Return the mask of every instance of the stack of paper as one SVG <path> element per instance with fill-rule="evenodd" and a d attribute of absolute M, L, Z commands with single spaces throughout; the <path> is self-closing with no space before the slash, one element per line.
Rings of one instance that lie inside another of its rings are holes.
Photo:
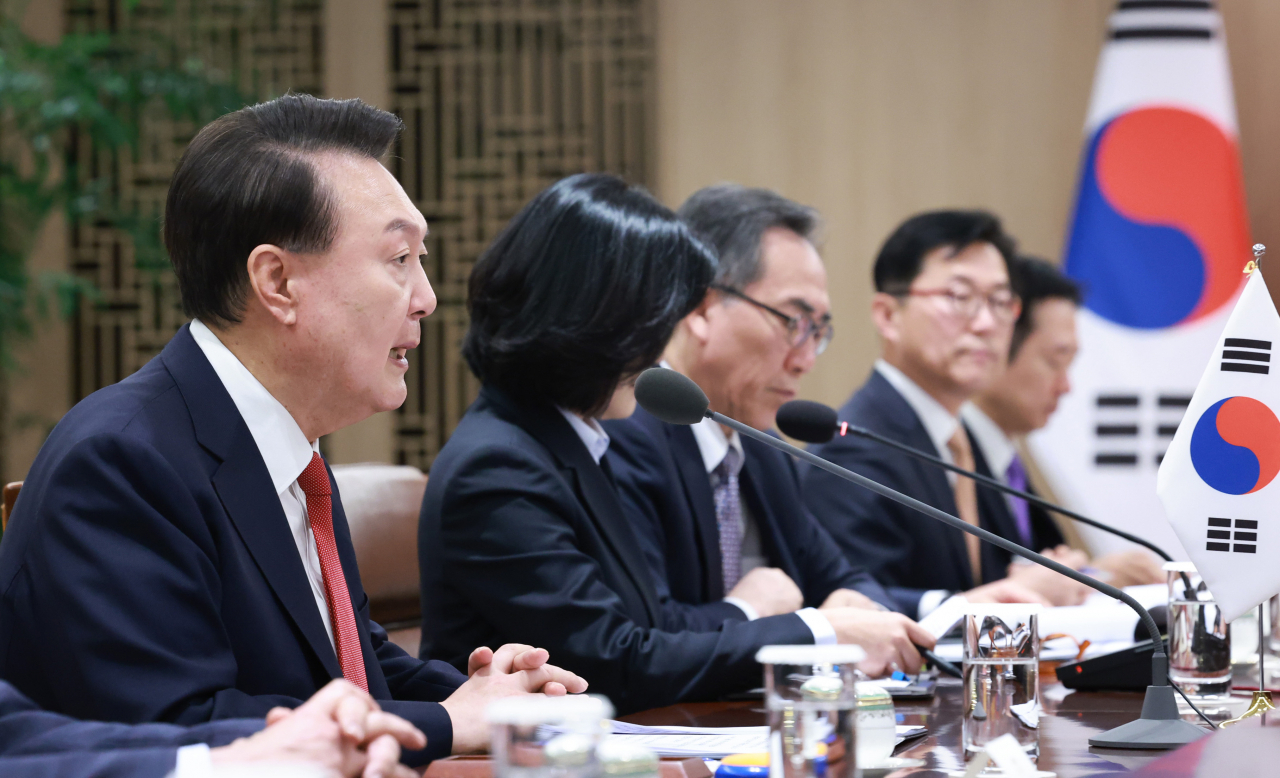
<path fill-rule="evenodd" d="M 767 752 L 768 748 L 768 726 L 714 728 L 670 726 L 662 727 L 651 727 L 612 721 L 614 737 L 624 737 L 631 743 L 647 747 L 662 757 L 708 757 L 719 758 L 730 754 Z M 926 733 L 925 727 L 907 726 L 897 726 L 897 743 Z"/>

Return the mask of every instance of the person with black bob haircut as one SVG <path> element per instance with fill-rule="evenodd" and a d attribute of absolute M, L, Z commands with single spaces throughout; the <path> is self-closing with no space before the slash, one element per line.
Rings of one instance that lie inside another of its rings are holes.
<path fill-rule="evenodd" d="M 471 320 L 462 352 L 482 383 L 480 394 L 434 462 L 422 507 L 419 540 L 424 616 L 421 655 L 462 665 L 469 643 L 511 640 L 547 648 L 625 713 L 693 699 L 710 699 L 759 685 L 758 647 L 781 637 L 759 621 L 730 624 L 708 632 L 666 630 L 671 614 L 650 571 L 651 539 L 623 509 L 606 452 L 610 440 L 598 420 L 630 416 L 635 407 L 633 377 L 657 361 L 676 325 L 702 300 L 715 271 L 715 257 L 673 214 L 643 191 L 609 175 L 568 177 L 534 197 L 478 260 L 469 282 L 468 305 Z M 800 643 L 813 640 L 798 618 L 794 630 L 780 639 Z"/>

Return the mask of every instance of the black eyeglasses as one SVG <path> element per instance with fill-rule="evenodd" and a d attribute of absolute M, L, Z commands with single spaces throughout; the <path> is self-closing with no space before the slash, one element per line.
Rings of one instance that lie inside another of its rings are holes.
<path fill-rule="evenodd" d="M 712 284 L 710 288 L 738 298 L 755 306 L 779 318 L 784 324 L 788 337 L 788 342 L 791 348 L 798 348 L 811 338 L 815 343 L 815 356 L 823 353 L 834 336 L 834 329 L 829 316 L 824 317 L 820 322 L 809 316 L 792 316 L 753 298 L 737 289 L 722 284 Z"/>

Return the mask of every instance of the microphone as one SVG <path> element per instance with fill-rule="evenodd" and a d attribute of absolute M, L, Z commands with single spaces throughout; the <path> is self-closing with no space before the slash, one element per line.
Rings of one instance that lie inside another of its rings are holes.
<path fill-rule="evenodd" d="M 1139 749 L 1163 749 L 1176 748 L 1194 741 L 1206 733 L 1199 727 L 1181 719 L 1168 677 L 1168 661 L 1158 627 L 1148 611 L 1131 596 L 1120 590 L 947 513 L 710 409 L 708 397 L 693 381 L 675 371 L 663 368 L 650 368 L 639 376 L 635 388 L 636 401 L 656 418 L 671 424 L 690 425 L 709 418 L 746 436 L 789 454 L 932 518 L 1041 565 L 1123 602 L 1135 611 L 1152 639 L 1152 684 L 1147 687 L 1141 718 L 1090 738 L 1090 746 Z"/>
<path fill-rule="evenodd" d="M 838 421 L 837 412 L 826 404 L 805 400 L 792 400 L 781 406 L 776 415 L 778 429 L 788 436 L 807 443 L 821 444 L 830 441 L 838 431 L 840 435 L 851 434 L 877 442 L 895 449 L 917 459 L 969 478 L 999 492 L 1013 496 L 1147 548 L 1166 561 L 1174 561 L 1169 554 L 1150 541 L 1067 509 L 1028 492 L 1012 488 L 997 480 L 963 468 L 865 428 Z"/>

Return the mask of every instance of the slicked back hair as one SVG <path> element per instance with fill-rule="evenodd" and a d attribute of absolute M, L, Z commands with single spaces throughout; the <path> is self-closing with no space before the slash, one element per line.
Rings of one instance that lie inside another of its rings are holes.
<path fill-rule="evenodd" d="M 698 306 L 714 274 L 715 256 L 674 214 L 644 191 L 608 174 L 582 174 L 563 179 L 534 197 L 510 222 L 476 262 L 468 283 L 469 327 L 463 342 L 463 355 L 476 377 L 523 400 L 548 403 L 596 417 L 606 408 L 620 380 L 655 364 L 680 320 Z"/>
<path fill-rule="evenodd" d="M 386 153 L 403 126 L 398 117 L 357 100 L 326 100 L 303 94 L 290 94 L 228 114 L 203 127 L 184 152 L 169 186 L 164 221 L 164 241 L 174 268 L 185 312 L 210 324 L 226 326 L 241 321 L 248 291 L 247 258 L 254 248 L 267 243 L 300 253 L 322 253 L 329 248 L 338 231 L 335 202 L 317 172 L 314 155 L 326 152 L 339 152 L 377 159 Z"/>
<path fill-rule="evenodd" d="M 995 247 L 1004 260 L 1008 270 L 1015 253 L 1015 240 L 1004 232 L 1000 220 L 994 215 L 986 211 L 938 210 L 915 215 L 903 222 L 887 239 L 880 250 L 873 267 L 873 278 L 876 291 L 892 294 L 905 294 L 922 270 L 925 257 L 940 247 L 948 247 L 954 255 L 977 243 L 988 243 Z"/>
<path fill-rule="evenodd" d="M 1028 256 L 1017 256 L 1011 264 L 1011 275 L 1014 289 L 1022 300 L 1022 309 L 1015 323 L 1010 347 L 1009 360 L 1013 361 L 1024 342 L 1034 329 L 1034 311 L 1039 304 L 1049 299 L 1063 299 L 1079 307 L 1083 297 L 1081 287 L 1048 261 Z"/>
<path fill-rule="evenodd" d="M 820 217 L 816 210 L 787 199 L 770 190 L 725 183 L 704 188 L 695 193 L 679 208 L 678 215 L 694 233 L 716 251 L 719 264 L 715 282 L 739 290 L 758 280 L 763 274 L 761 259 L 761 239 L 767 230 L 774 227 L 785 228 L 816 245 L 819 241 Z"/>

